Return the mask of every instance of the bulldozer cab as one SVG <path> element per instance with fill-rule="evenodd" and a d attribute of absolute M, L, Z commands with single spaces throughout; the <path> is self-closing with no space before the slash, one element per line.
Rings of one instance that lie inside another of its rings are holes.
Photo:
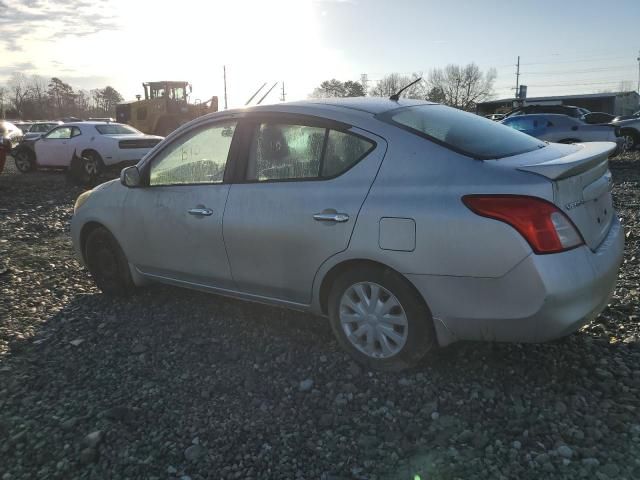
<path fill-rule="evenodd" d="M 187 89 L 191 94 L 191 86 L 188 82 L 176 81 L 165 81 L 163 82 L 147 82 L 143 83 L 143 86 L 146 100 L 162 98 L 178 101 L 182 101 L 187 102 L 188 98 Z"/>
<path fill-rule="evenodd" d="M 206 102 L 189 103 L 189 96 L 192 91 L 191 83 L 184 81 L 157 81 L 155 82 L 143 82 L 144 99 L 139 95 L 137 101 L 125 102 L 116 106 L 117 121 L 129 124 L 146 133 L 155 134 L 165 136 L 181 125 L 201 115 L 217 111 L 218 107 L 218 98 L 214 96 Z"/>

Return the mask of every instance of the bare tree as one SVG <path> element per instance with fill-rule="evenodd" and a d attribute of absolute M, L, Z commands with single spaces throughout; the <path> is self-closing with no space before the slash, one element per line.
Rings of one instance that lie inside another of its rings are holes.
<path fill-rule="evenodd" d="M 430 93 L 437 93 L 443 103 L 453 107 L 465 110 L 473 110 L 477 103 L 488 99 L 492 96 L 496 73 L 495 69 L 489 69 L 486 73 L 482 72 L 476 64 L 472 63 L 465 66 L 449 65 L 442 69 L 435 69 L 430 72 L 427 82 Z"/>
<path fill-rule="evenodd" d="M 397 73 L 391 73 L 382 78 L 371 90 L 371 95 L 375 97 L 389 97 L 411 83 L 422 77 L 422 73 L 413 73 L 410 75 L 404 75 Z M 406 98 L 416 98 L 424 100 L 427 95 L 424 81 L 420 81 L 406 89 L 400 96 Z"/>
<path fill-rule="evenodd" d="M 29 97 L 30 91 L 27 78 L 24 74 L 16 72 L 17 73 L 13 73 L 8 83 L 10 103 L 11 103 L 18 116 L 22 116 L 24 114 L 25 104 Z"/>
<path fill-rule="evenodd" d="M 389 97 L 397 92 L 401 89 L 422 76 L 420 73 L 414 73 L 410 76 L 396 73 L 391 73 L 378 81 L 371 91 L 371 96 Z M 420 81 L 410 87 L 401 94 L 401 97 L 416 99 L 425 99 L 427 93 L 425 87 L 424 81 Z"/>

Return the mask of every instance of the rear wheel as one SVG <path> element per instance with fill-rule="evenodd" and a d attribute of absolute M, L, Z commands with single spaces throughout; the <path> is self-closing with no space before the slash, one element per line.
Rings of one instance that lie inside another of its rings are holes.
<path fill-rule="evenodd" d="M 436 343 L 431 314 L 429 310 L 413 287 L 399 274 L 387 269 L 372 267 L 362 267 L 346 272 L 336 280 L 332 287 L 329 297 L 329 314 L 332 328 L 341 346 L 351 354 L 356 361 L 370 368 L 389 371 L 398 371 L 416 365 Z"/>
<path fill-rule="evenodd" d="M 35 170 L 36 165 L 35 162 L 35 154 L 31 151 L 25 148 L 21 148 L 14 154 L 14 160 L 16 167 L 20 172 L 25 173 L 29 173 Z"/>
<path fill-rule="evenodd" d="M 108 295 L 115 296 L 125 296 L 131 294 L 134 288 L 127 260 L 120 246 L 114 236 L 104 227 L 97 227 L 88 234 L 85 244 L 85 257 L 88 268 L 98 288 Z"/>
<path fill-rule="evenodd" d="M 102 159 L 98 153 L 93 151 L 86 151 L 82 153 L 82 165 L 85 172 L 90 178 L 97 178 L 104 170 L 104 165 Z"/>
<path fill-rule="evenodd" d="M 638 135 L 633 132 L 628 130 L 624 130 L 621 134 L 623 139 L 623 143 L 622 147 L 623 151 L 631 151 L 635 149 L 638 143 Z"/>

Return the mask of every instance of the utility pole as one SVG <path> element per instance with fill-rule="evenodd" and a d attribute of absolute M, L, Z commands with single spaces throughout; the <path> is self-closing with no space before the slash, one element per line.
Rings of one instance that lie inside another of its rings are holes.
<path fill-rule="evenodd" d="M 520 56 L 518 56 L 517 59 L 517 63 L 516 68 L 517 66 L 516 77 L 516 82 L 515 93 L 514 97 L 517 98 L 519 97 L 519 86 L 520 66 Z"/>
<path fill-rule="evenodd" d="M 281 97 L 281 101 L 284 102 L 286 101 L 285 86 L 285 84 L 283 80 L 282 83 L 282 88 Z"/>
<path fill-rule="evenodd" d="M 226 65 L 223 65 L 224 86 L 224 108 L 225 110 L 228 108 L 227 99 L 227 90 L 226 71 Z"/>
<path fill-rule="evenodd" d="M 637 89 L 639 94 L 640 92 L 640 49 L 639 52 L 637 59 L 638 63 L 638 86 Z"/>
<path fill-rule="evenodd" d="M 364 74 L 361 74 L 361 84 L 362 84 L 365 96 L 367 95 L 368 85 L 368 76 L 366 73 L 362 73 Z"/>

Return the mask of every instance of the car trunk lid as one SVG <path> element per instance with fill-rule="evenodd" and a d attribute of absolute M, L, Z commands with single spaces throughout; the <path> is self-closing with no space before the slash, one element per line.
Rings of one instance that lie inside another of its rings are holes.
<path fill-rule="evenodd" d="M 615 144 L 608 142 L 592 142 L 570 146 L 570 149 L 549 147 L 559 153 L 551 159 L 546 155 L 527 162 L 525 154 L 518 161 L 517 169 L 546 177 L 553 182 L 554 202 L 576 225 L 588 247 L 595 250 L 605 238 L 610 228 L 614 214 L 611 191 L 612 180 L 608 165 L 608 158 L 615 148 Z"/>

